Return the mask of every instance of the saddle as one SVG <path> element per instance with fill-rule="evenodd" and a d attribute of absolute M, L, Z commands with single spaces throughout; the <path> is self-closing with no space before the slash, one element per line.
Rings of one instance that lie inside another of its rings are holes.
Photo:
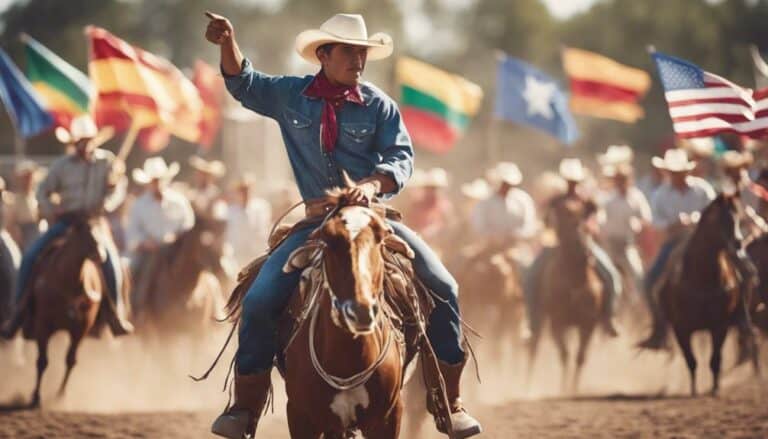
<path fill-rule="evenodd" d="M 411 263 L 415 255 L 413 251 L 402 239 L 393 234 L 384 241 L 383 254 L 385 264 L 384 289 L 382 310 L 393 326 L 403 362 L 403 370 L 419 353 L 430 405 L 435 408 L 434 414 L 436 423 L 451 431 L 450 417 L 451 413 L 446 394 L 445 383 L 439 370 L 437 358 L 426 334 L 428 318 L 435 306 L 433 294 L 416 276 Z M 302 271 L 297 294 L 292 295 L 290 303 L 279 320 L 278 334 L 279 352 L 275 362 L 278 369 L 283 374 L 285 364 L 284 353 L 319 301 L 315 300 L 322 289 L 322 257 L 324 245 L 321 241 L 310 240 L 291 254 L 283 268 L 283 272 Z M 291 226 L 276 226 L 268 240 L 269 250 L 249 264 L 238 274 L 236 286 L 226 305 L 227 315 L 226 319 L 233 323 L 233 332 L 239 321 L 242 300 L 270 254 L 294 231 L 318 222 L 318 217 L 310 217 Z M 401 215 L 395 210 L 383 205 L 377 205 L 373 210 L 389 219 L 400 221 Z M 199 379 L 205 379 L 215 365 L 215 361 L 210 369 Z"/>

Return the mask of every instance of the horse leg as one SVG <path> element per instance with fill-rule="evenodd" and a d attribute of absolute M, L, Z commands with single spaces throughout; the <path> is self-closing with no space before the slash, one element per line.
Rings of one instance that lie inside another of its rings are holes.
<path fill-rule="evenodd" d="M 322 434 L 322 433 L 315 428 L 304 413 L 298 410 L 289 400 L 287 404 L 287 417 L 290 436 L 293 439 L 320 439 Z"/>
<path fill-rule="evenodd" d="M 37 338 L 38 351 L 36 384 L 32 396 L 32 400 L 30 404 L 30 408 L 38 408 L 40 405 L 40 393 L 42 378 L 48 364 L 48 353 L 47 351 L 49 342 L 50 334 L 45 334 Z"/>
<path fill-rule="evenodd" d="M 724 327 L 716 328 L 711 330 L 712 352 L 710 362 L 710 369 L 713 375 L 713 386 L 711 392 L 711 396 L 716 396 L 719 390 L 719 381 L 720 375 L 722 354 L 721 350 L 727 333 L 727 326 L 722 326 Z"/>
<path fill-rule="evenodd" d="M 70 341 L 66 357 L 66 370 L 65 375 L 58 392 L 58 397 L 63 397 L 72 370 L 76 363 L 76 357 L 79 346 L 84 336 L 84 331 L 81 327 L 76 330 L 70 332 Z"/>
<path fill-rule="evenodd" d="M 594 326 L 588 325 L 590 326 L 582 326 L 579 331 L 579 345 L 576 360 L 576 367 L 573 379 L 572 390 L 575 395 L 578 392 L 581 376 L 586 358 L 586 354 L 594 331 Z"/>
<path fill-rule="evenodd" d="M 565 338 L 565 331 L 561 329 L 552 328 L 552 335 L 558 351 L 562 368 L 561 375 L 561 392 L 566 393 L 568 389 L 569 363 L 569 353 Z"/>
<path fill-rule="evenodd" d="M 696 381 L 696 371 L 697 363 L 691 347 L 691 332 L 684 332 L 678 329 L 674 330 L 676 338 L 685 358 L 690 375 L 690 387 L 692 396 L 697 396 Z"/>
<path fill-rule="evenodd" d="M 362 430 L 363 436 L 368 439 L 396 439 L 399 437 L 403 408 L 403 402 L 398 398 L 398 400 L 389 413 L 387 417 L 382 420 L 383 422 L 376 424 Z"/>
<path fill-rule="evenodd" d="M 525 383 L 527 392 L 529 390 L 532 376 L 540 338 L 541 334 L 541 329 L 537 328 L 532 331 L 531 337 L 528 341 L 528 357 L 527 362 L 526 381 Z"/>

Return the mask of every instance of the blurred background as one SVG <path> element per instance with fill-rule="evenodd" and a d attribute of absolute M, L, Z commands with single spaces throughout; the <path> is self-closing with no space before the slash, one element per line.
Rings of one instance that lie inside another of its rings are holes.
<path fill-rule="evenodd" d="M 589 156 L 613 143 L 629 142 L 641 157 L 658 152 L 672 142 L 674 132 L 647 46 L 696 62 L 700 67 L 748 87 L 754 87 L 753 65 L 749 51 L 751 43 L 768 49 L 768 1 L 748 0 L 642 0 L 402 0 L 183 0 L 69 0 L 2 0 L 0 44 L 24 71 L 25 62 L 19 33 L 26 32 L 84 73 L 88 71 L 88 48 L 83 26 L 91 24 L 104 28 L 128 42 L 167 59 L 187 72 L 198 58 L 214 66 L 218 63 L 217 48 L 204 40 L 203 33 L 207 22 L 202 11 L 213 10 L 232 19 L 245 54 L 262 70 L 269 73 L 307 74 L 315 71 L 293 52 L 294 36 L 302 30 L 319 26 L 329 15 L 341 11 L 363 13 L 371 32 L 389 32 L 395 39 L 395 57 L 368 65 L 365 76 L 397 99 L 394 71 L 398 56 L 407 55 L 462 76 L 482 87 L 485 97 L 467 132 L 448 153 L 437 155 L 423 149 L 416 154 L 419 167 L 443 166 L 464 182 L 488 167 L 490 162 L 503 158 L 524 163 L 529 170 L 539 170 L 567 153 Z M 591 50 L 652 74 L 651 90 L 641 102 L 646 116 L 633 124 L 576 116 L 581 135 L 569 151 L 548 135 L 511 123 L 493 124 L 493 109 L 497 50 L 528 61 L 563 83 L 567 83 L 560 58 L 562 46 Z M 231 99 L 224 114 L 224 128 L 217 136 L 209 154 L 225 158 L 230 164 L 247 151 L 249 162 L 237 164 L 268 178 L 291 178 L 275 127 L 240 111 Z M 58 154 L 61 148 L 49 132 L 26 141 L 26 152 L 32 155 Z M 7 115 L 0 115 L 0 155 L 14 152 L 14 132 Z M 185 157 L 198 146 L 173 137 L 164 154 L 168 158 Z M 140 164 L 147 154 L 138 151 L 131 154 L 129 164 Z"/>

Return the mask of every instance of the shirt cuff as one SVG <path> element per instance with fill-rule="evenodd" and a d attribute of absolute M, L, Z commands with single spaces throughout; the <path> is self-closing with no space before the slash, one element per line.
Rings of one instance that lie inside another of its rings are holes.
<path fill-rule="evenodd" d="M 375 167 L 374 174 L 380 174 L 388 176 L 393 179 L 396 185 L 396 189 L 389 193 L 384 193 L 380 194 L 380 198 L 387 200 L 400 192 L 404 187 L 407 177 L 403 172 L 403 170 L 391 164 L 385 163 L 381 163 Z"/>
<path fill-rule="evenodd" d="M 245 78 L 253 72 L 253 68 L 251 63 L 248 58 L 244 58 L 241 64 L 241 70 L 239 74 L 235 75 L 230 75 L 226 73 L 220 64 L 220 71 L 225 81 L 230 80 L 237 80 Z"/>

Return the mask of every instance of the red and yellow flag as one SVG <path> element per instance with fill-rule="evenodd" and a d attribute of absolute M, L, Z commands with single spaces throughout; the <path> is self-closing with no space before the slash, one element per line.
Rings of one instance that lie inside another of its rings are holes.
<path fill-rule="evenodd" d="M 221 127 L 222 110 L 224 99 L 224 95 L 225 87 L 223 79 L 218 71 L 208 64 L 200 60 L 196 60 L 194 69 L 193 83 L 197 88 L 204 105 L 202 116 L 199 123 L 200 135 L 198 144 L 207 149 L 212 146 Z"/>
<path fill-rule="evenodd" d="M 565 48 L 562 53 L 564 69 L 570 79 L 571 101 L 571 108 L 573 112 L 594 117 L 611 119 L 631 123 L 636 121 L 644 116 L 644 112 L 638 102 L 647 93 L 651 83 L 650 76 L 645 71 L 624 65 L 604 56 L 584 50 L 572 48 Z"/>
<path fill-rule="evenodd" d="M 200 126 L 203 110 L 203 102 L 194 84 L 188 79 L 169 61 L 131 45 L 101 28 L 90 26 L 85 30 L 90 42 L 90 54 L 89 71 L 96 93 L 94 115 L 99 125 L 112 125 L 119 131 L 128 129 L 132 123 L 142 128 L 157 127 L 189 142 L 197 142 L 201 136 Z"/>

